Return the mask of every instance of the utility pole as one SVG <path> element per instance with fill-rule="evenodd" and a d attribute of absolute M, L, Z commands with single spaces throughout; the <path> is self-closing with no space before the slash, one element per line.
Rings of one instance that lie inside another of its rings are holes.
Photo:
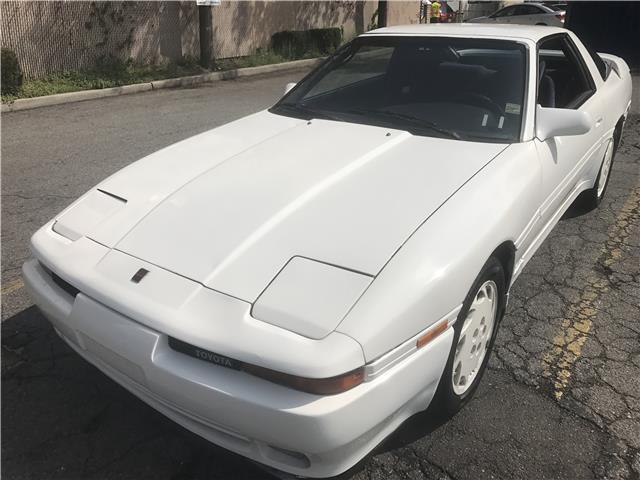
<path fill-rule="evenodd" d="M 378 18 L 377 20 L 378 28 L 385 27 L 387 26 L 388 0 L 378 0 Z"/>
<path fill-rule="evenodd" d="M 208 68 L 212 67 L 213 61 L 213 39 L 212 16 L 211 6 L 198 6 L 199 22 L 200 59 L 200 63 L 204 68 Z"/>

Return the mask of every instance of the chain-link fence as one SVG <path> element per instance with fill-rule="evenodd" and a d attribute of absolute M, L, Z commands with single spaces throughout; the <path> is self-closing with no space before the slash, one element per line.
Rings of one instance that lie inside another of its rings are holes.
<path fill-rule="evenodd" d="M 198 10 L 195 2 L 91 2 L 57 1 L 46 2 L 9 1 L 0 3 L 1 11 L 2 47 L 14 50 L 26 77 L 37 77 L 47 73 L 69 70 L 77 70 L 95 67 L 99 62 L 113 58 L 124 60 L 131 58 L 136 63 L 151 64 L 180 59 L 183 55 L 197 56 L 199 52 L 198 23 Z"/>
<path fill-rule="evenodd" d="M 156 64 L 179 60 L 185 57 L 198 57 L 200 49 L 199 30 L 199 8 L 194 1 L 142 2 L 108 1 L 100 2 L 65 1 L 0 1 L 2 46 L 14 51 L 26 77 L 32 78 L 55 72 L 95 68 L 100 62 L 115 59 L 130 60 L 139 64 Z M 272 34 L 279 31 L 329 27 L 342 27 L 345 40 L 367 29 L 377 8 L 378 0 L 336 1 L 236 1 L 223 0 L 219 6 L 205 7 L 212 17 L 213 31 L 213 53 L 216 58 L 238 57 L 252 54 L 259 48 L 268 48 Z M 388 24 L 417 23 L 419 10 L 419 0 L 389 2 Z"/>

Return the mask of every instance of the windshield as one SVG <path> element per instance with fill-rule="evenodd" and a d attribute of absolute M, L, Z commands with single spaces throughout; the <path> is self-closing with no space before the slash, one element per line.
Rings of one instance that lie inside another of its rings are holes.
<path fill-rule="evenodd" d="M 435 37 L 369 37 L 358 38 L 338 51 L 317 69 L 305 78 L 270 110 L 274 113 L 308 119 L 323 118 L 338 121 L 383 126 L 405 130 L 417 135 L 444 137 L 475 141 L 509 142 L 519 141 L 525 86 L 525 47 L 513 41 Z"/>

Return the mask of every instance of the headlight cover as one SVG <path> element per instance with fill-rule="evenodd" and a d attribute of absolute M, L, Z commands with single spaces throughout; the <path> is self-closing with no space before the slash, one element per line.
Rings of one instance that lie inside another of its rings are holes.
<path fill-rule="evenodd" d="M 52 228 L 57 233 L 70 240 L 74 241 L 82 237 L 103 221 L 125 205 L 127 201 L 122 198 L 105 191 L 98 189 L 94 189 L 86 194 L 58 216 Z"/>
<path fill-rule="evenodd" d="M 293 257 L 262 293 L 253 305 L 252 316 L 257 319 L 312 339 L 322 339 L 334 330 L 373 280 L 370 276 L 303 257 Z"/>

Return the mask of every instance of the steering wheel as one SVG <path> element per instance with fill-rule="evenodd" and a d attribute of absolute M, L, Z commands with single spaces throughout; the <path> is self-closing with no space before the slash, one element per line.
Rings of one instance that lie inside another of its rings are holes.
<path fill-rule="evenodd" d="M 485 108 L 489 110 L 493 113 L 498 117 L 504 116 L 505 112 L 500 105 L 490 98 L 484 95 L 473 92 L 462 92 L 456 96 L 455 100 L 461 103 L 465 103 Z"/>

